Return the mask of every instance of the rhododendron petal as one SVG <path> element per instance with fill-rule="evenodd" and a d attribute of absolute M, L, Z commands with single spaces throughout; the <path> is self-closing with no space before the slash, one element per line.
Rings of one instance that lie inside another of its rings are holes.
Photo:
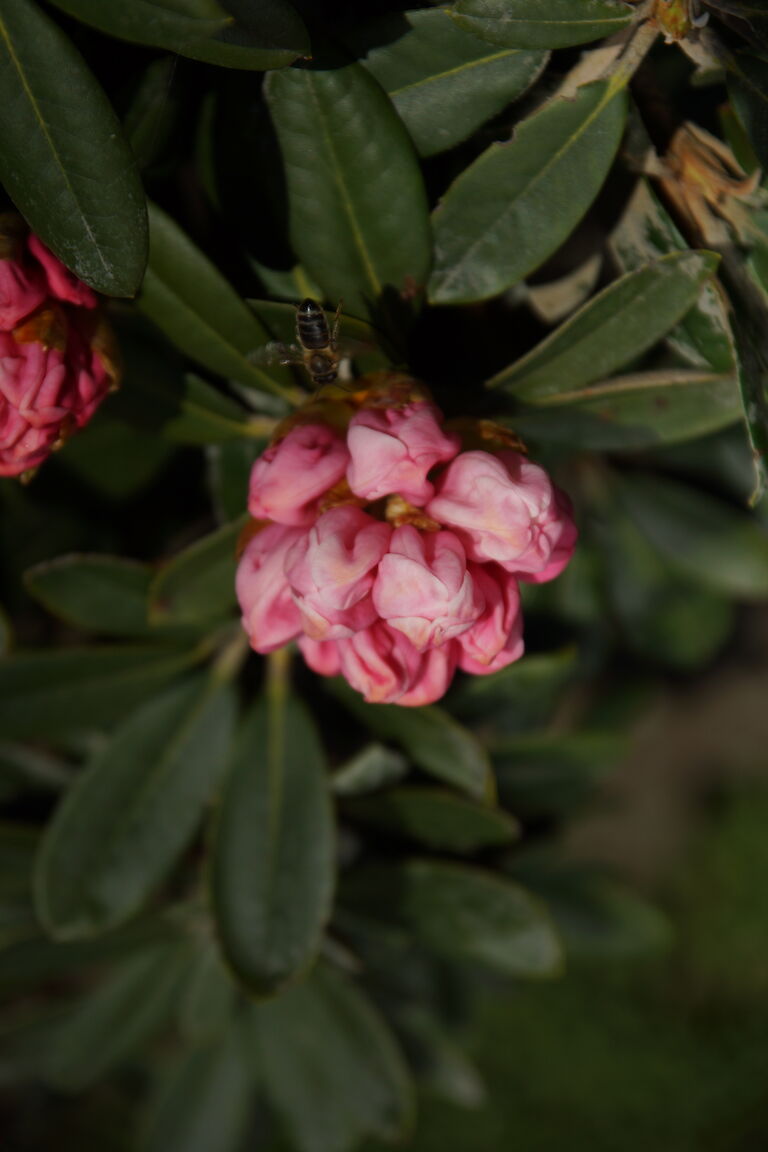
<path fill-rule="evenodd" d="M 287 560 L 286 571 L 307 635 L 317 640 L 340 639 L 373 624 L 378 616 L 370 595 L 376 567 L 386 551 L 392 532 L 390 525 L 375 520 L 357 506 L 345 505 L 332 509 L 320 516 L 309 532 L 298 541 Z"/>
<path fill-rule="evenodd" d="M 401 408 L 362 408 L 351 420 L 348 433 L 350 461 L 347 477 L 352 492 L 365 499 L 374 500 L 396 492 L 414 504 L 422 504 L 432 496 L 433 488 L 427 477 L 429 470 L 437 464 L 452 459 L 459 450 L 460 442 L 456 436 L 444 432 L 440 426 L 440 414 L 434 406 L 425 402 L 417 402 Z"/>
<path fill-rule="evenodd" d="M 452 532 L 423 533 L 410 524 L 394 530 L 389 550 L 381 561 L 373 591 L 373 602 L 379 615 L 408 638 L 419 651 L 442 644 L 469 628 L 479 618 L 485 602 L 467 570 L 465 552 L 460 542 Z"/>
<path fill-rule="evenodd" d="M 242 614 L 242 621 L 253 648 L 262 654 L 270 652 L 300 635 L 302 630 L 300 614 L 294 602 L 284 569 L 286 555 L 305 530 L 273 524 L 264 528 L 251 538 L 239 561 L 236 578 L 236 591 Z"/>
<path fill-rule="evenodd" d="M 373 625 L 346 640 L 338 641 L 341 671 L 352 687 L 361 693 L 369 703 L 394 703 L 415 684 L 422 662 L 422 657 L 402 634 L 389 628 L 385 623 L 378 621 Z"/>
<path fill-rule="evenodd" d="M 469 566 L 474 580 L 485 600 L 485 608 L 479 619 L 459 637 L 457 642 L 461 653 L 462 667 L 466 670 L 465 662 L 471 661 L 474 666 L 490 667 L 508 643 L 513 633 L 517 638 L 522 636 L 522 618 L 519 592 L 516 580 L 497 565 L 473 565 Z"/>
<path fill-rule="evenodd" d="M 46 281 L 40 270 L 31 264 L 27 265 L 12 259 L 0 260 L 0 330 L 9 331 L 16 327 L 21 321 L 42 304 L 46 297 Z"/>
<path fill-rule="evenodd" d="M 341 673 L 341 663 L 338 646 L 335 641 L 320 642 L 303 635 L 298 641 L 298 645 L 308 666 L 319 675 L 328 676 L 335 676 Z"/>
<path fill-rule="evenodd" d="M 93 290 L 77 278 L 42 242 L 36 235 L 32 234 L 28 237 L 28 248 L 41 265 L 47 282 L 48 292 L 58 300 L 81 307 L 94 308 L 97 304 L 97 297 Z"/>
<path fill-rule="evenodd" d="M 563 534 L 564 519 L 570 518 L 556 502 L 555 491 L 546 471 L 511 449 L 494 454 L 480 451 L 464 452 L 448 465 L 437 481 L 435 496 L 427 506 L 428 515 L 449 526 L 460 536 L 470 558 L 477 562 L 496 562 L 522 577 L 546 572 L 554 549 Z"/>
<path fill-rule="evenodd" d="M 398 698 L 397 703 L 402 706 L 416 707 L 433 703 L 441 698 L 449 687 L 456 668 L 458 651 L 456 642 L 450 642 L 439 648 L 433 649 L 424 654 L 419 672 L 411 688 Z"/>
<path fill-rule="evenodd" d="M 255 519 L 270 519 L 290 526 L 308 526 L 312 524 L 317 513 L 318 499 L 345 475 L 349 458 L 347 447 L 332 428 L 319 424 L 306 424 L 293 427 L 284 438 L 269 448 L 255 463 L 251 473 L 249 492 L 249 511 Z"/>

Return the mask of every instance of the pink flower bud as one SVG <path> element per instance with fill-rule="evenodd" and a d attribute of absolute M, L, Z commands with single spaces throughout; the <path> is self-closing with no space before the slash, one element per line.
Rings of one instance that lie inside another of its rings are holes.
<path fill-rule="evenodd" d="M 9 331 L 16 327 L 21 321 L 42 304 L 46 297 L 46 283 L 40 269 L 30 262 L 23 262 L 12 258 L 0 259 L 0 330 Z"/>
<path fill-rule="evenodd" d="M 465 631 L 478 619 L 483 610 L 483 599 L 467 569 L 464 548 L 453 532 L 420 532 L 410 524 L 395 529 L 388 552 L 381 561 L 373 591 L 373 602 L 379 615 L 393 628 L 402 632 L 420 652 L 441 644 Z"/>
<path fill-rule="evenodd" d="M 271 519 L 283 524 L 294 526 L 310 526 L 315 519 L 319 498 L 343 478 L 350 457 L 345 444 L 330 426 L 318 424 L 306 424 L 293 427 L 284 438 L 267 449 L 254 465 L 250 476 L 249 511 L 255 519 Z"/>
<path fill-rule="evenodd" d="M 394 703 L 415 685 L 422 663 L 422 657 L 402 633 L 389 628 L 385 622 L 377 621 L 371 627 L 356 633 L 352 637 L 337 642 L 341 671 L 351 686 L 362 694 L 369 703 Z"/>
<path fill-rule="evenodd" d="M 295 604 L 284 569 L 285 559 L 291 548 L 304 533 L 303 529 L 274 524 L 262 529 L 249 541 L 240 559 L 236 576 L 236 591 L 242 612 L 242 621 L 253 648 L 262 654 L 270 652 L 300 635 L 302 630 L 300 614 Z"/>
<path fill-rule="evenodd" d="M 458 437 L 444 433 L 440 427 L 440 412 L 427 402 L 415 402 L 401 408 L 361 408 L 350 421 L 347 441 L 351 458 L 347 476 L 352 491 L 361 498 L 375 500 L 386 495 L 398 493 L 413 504 L 421 505 L 431 497 L 434 488 L 426 477 L 430 469 L 439 463 L 451 460 L 459 450 L 460 444 Z"/>
<path fill-rule="evenodd" d="M 411 688 L 399 697 L 396 702 L 401 706 L 416 707 L 433 703 L 441 698 L 449 687 L 456 668 L 458 647 L 456 642 L 450 642 L 439 648 L 430 650 L 423 655 L 420 668 Z"/>
<path fill-rule="evenodd" d="M 561 550 L 567 549 L 566 541 L 571 537 L 571 550 L 575 539 L 567 525 L 570 518 L 564 505 L 557 505 L 554 488 L 546 472 L 515 451 L 504 450 L 494 455 L 483 451 L 466 451 L 449 464 L 437 481 L 435 496 L 426 507 L 427 514 L 454 529 L 464 544 L 470 559 L 479 562 L 494 561 L 525 579 L 547 572 L 555 549 L 563 539 Z"/>
<path fill-rule="evenodd" d="M 30 234 L 27 240 L 29 250 L 42 267 L 47 285 L 48 294 L 63 302 L 91 309 L 97 306 L 97 298 L 93 290 L 71 273 L 58 258 L 53 255 L 37 236 Z"/>
<path fill-rule="evenodd" d="M 286 574 L 292 588 L 306 635 L 315 640 L 341 639 L 373 624 L 377 617 L 371 596 L 376 567 L 387 549 L 393 530 L 388 524 L 375 520 L 357 506 L 341 505 L 321 515 L 312 528 L 297 541 L 286 561 Z"/>
<path fill-rule="evenodd" d="M 341 673 L 341 663 L 338 643 L 332 640 L 322 642 L 311 639 L 305 635 L 298 640 L 298 645 L 308 666 L 319 675 L 328 676 L 335 676 Z"/>
<path fill-rule="evenodd" d="M 523 623 L 517 580 L 497 565 L 470 565 L 472 575 L 485 600 L 485 609 L 479 620 L 455 641 L 460 654 L 458 662 L 462 670 L 478 674 L 486 674 L 505 666 L 522 656 L 524 648 L 522 634 Z"/>

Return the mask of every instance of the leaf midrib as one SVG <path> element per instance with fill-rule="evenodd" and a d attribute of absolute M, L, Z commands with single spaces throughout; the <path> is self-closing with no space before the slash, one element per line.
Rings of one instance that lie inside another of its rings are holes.
<path fill-rule="evenodd" d="M 10 60 L 16 71 L 23 90 L 26 95 L 56 165 L 76 207 L 86 233 L 92 244 L 105 273 L 111 280 L 112 276 L 111 266 L 106 261 L 87 218 L 83 212 L 78 197 L 60 157 L 42 114 L 39 104 L 29 83 L 21 63 L 14 49 L 10 33 L 0 13 L 0 35 L 5 43 Z"/>

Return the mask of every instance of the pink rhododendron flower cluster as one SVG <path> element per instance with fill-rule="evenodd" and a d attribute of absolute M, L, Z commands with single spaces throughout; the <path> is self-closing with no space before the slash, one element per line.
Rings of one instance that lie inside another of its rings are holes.
<path fill-rule="evenodd" d="M 340 400 L 315 400 L 283 424 L 272 444 L 252 468 L 248 508 L 254 518 L 238 567 L 237 588 L 245 628 L 256 651 L 266 654 L 295 639 L 310 667 L 322 675 L 341 675 L 369 701 L 415 706 L 432 702 L 444 695 L 456 670 L 488 675 L 518 659 L 523 651 L 519 581 L 548 581 L 563 571 L 575 547 L 576 533 L 567 497 L 554 486 L 546 472 L 513 447 L 514 438 L 497 426 L 477 422 L 460 435 L 444 424 L 441 414 L 416 381 L 396 373 L 378 373 L 361 380 L 362 390 Z"/>
<path fill-rule="evenodd" d="M 14 215 L 0 216 L 0 476 L 16 476 L 33 470 L 73 431 L 87 423 L 116 380 L 106 330 L 100 318 L 95 293 L 66 269 L 35 235 L 28 234 Z"/>

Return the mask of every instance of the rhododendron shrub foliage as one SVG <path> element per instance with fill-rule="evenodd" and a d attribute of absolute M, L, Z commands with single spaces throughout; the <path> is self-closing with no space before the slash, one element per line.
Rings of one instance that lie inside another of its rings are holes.
<path fill-rule="evenodd" d="M 524 649 L 519 581 L 546 582 L 566 567 L 577 539 L 568 497 L 554 486 L 545 470 L 508 445 L 515 438 L 485 421 L 453 433 L 417 382 L 385 372 L 359 382 L 354 398 L 312 403 L 280 427 L 272 444 L 255 464 L 250 477 L 249 511 L 255 519 L 238 566 L 237 590 L 245 628 L 254 649 L 264 655 L 295 639 L 310 667 L 322 675 L 342 675 L 369 702 L 418 706 L 436 701 L 446 692 L 456 670 L 488 675 L 519 659 Z M 483 447 L 464 449 L 463 438 Z"/>

